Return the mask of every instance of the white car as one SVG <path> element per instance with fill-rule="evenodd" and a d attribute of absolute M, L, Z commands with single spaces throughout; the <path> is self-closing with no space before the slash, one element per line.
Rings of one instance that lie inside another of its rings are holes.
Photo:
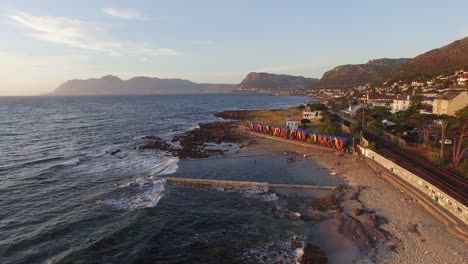
<path fill-rule="evenodd" d="M 448 139 L 445 139 L 445 145 L 451 145 L 452 144 L 452 140 Z M 442 144 L 442 140 L 439 140 L 439 143 Z"/>

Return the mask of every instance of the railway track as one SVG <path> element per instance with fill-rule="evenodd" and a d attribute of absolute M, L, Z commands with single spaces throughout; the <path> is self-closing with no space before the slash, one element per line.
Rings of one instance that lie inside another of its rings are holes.
<path fill-rule="evenodd" d="M 394 146 L 371 135 L 366 135 L 366 136 L 378 142 L 377 148 L 377 152 L 388 158 L 409 171 L 417 175 L 421 178 L 429 182 L 455 199 L 465 205 L 468 205 L 468 180 L 462 176 L 450 171 L 444 169 L 434 164 L 419 154 L 404 150 L 397 146 Z"/>

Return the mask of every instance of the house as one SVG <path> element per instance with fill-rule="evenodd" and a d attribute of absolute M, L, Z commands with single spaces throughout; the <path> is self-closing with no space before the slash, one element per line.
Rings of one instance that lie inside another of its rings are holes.
<path fill-rule="evenodd" d="M 444 114 L 454 116 L 455 112 L 463 108 L 468 105 L 468 92 L 464 91 L 458 92 L 448 92 L 434 99 L 433 106 L 433 113 L 440 115 Z"/>
<path fill-rule="evenodd" d="M 366 104 L 367 104 L 372 107 L 377 106 L 384 106 L 391 103 L 395 97 L 396 96 L 391 95 L 374 93 L 367 93 L 366 99 L 365 100 Z"/>
<path fill-rule="evenodd" d="M 299 125 L 299 121 L 298 121 L 293 117 L 291 117 L 286 120 L 286 127 L 289 129 L 298 129 Z"/>
<path fill-rule="evenodd" d="M 391 107 L 391 112 L 394 113 L 407 110 L 410 107 L 411 103 L 410 99 L 410 95 L 399 95 L 401 96 L 397 96 L 397 98 L 393 100 Z"/>
<path fill-rule="evenodd" d="M 373 100 L 373 102 L 371 106 L 372 107 L 386 107 L 392 104 L 391 103 L 391 102 L 387 100 Z"/>
<path fill-rule="evenodd" d="M 301 114 L 303 115 L 303 119 L 310 119 L 308 120 L 318 119 L 322 118 L 321 113 L 321 111 L 305 111 Z"/>
<path fill-rule="evenodd" d="M 468 72 L 463 72 L 458 75 L 458 79 L 457 80 L 459 85 L 463 85 L 468 83 Z"/>
<path fill-rule="evenodd" d="M 431 89 L 427 89 L 429 90 L 424 90 L 422 93 L 423 96 L 425 97 L 429 97 L 434 98 L 438 96 L 439 96 L 439 92 L 437 90 Z"/>
<path fill-rule="evenodd" d="M 348 108 L 344 110 L 340 110 L 346 115 L 352 117 L 354 117 L 359 110 L 361 109 L 365 109 L 366 107 L 366 105 L 349 105 L 349 108 Z"/>

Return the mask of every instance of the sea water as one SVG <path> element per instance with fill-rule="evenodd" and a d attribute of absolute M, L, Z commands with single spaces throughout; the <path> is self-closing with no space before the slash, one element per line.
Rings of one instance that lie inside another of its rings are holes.
<path fill-rule="evenodd" d="M 167 184 L 165 176 L 239 180 L 268 181 L 279 183 L 322 184 L 336 184 L 312 179 L 315 171 L 302 163 L 286 167 L 278 165 L 274 168 L 267 163 L 273 160 L 286 162 L 279 156 L 256 158 L 255 165 L 249 157 L 214 161 L 180 161 L 166 153 L 153 150 L 137 150 L 145 141 L 144 136 L 153 135 L 169 141 L 175 135 L 196 127 L 199 122 L 214 121 L 213 113 L 228 109 L 278 108 L 306 103 L 311 99 L 304 97 L 285 97 L 258 95 L 214 94 L 204 95 L 102 96 L 96 97 L 0 97 L 0 263 L 274 263 L 280 261 L 293 264 L 297 258 L 287 242 L 288 237 L 302 233 L 304 226 L 286 218 L 275 218 L 269 210 L 282 198 L 269 190 L 259 189 L 228 189 L 212 187 L 198 187 Z"/>

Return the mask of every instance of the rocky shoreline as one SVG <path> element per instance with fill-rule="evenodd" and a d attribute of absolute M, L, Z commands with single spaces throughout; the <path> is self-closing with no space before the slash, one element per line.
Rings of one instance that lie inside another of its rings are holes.
<path fill-rule="evenodd" d="M 379 192 L 383 192 L 390 201 L 401 194 L 392 187 L 382 185 L 382 180 L 377 178 L 373 170 L 364 163 L 359 157 L 337 153 L 327 153 L 295 146 L 297 158 L 310 158 L 313 163 L 317 163 L 336 175 L 345 179 L 348 183 L 339 187 L 328 195 L 318 198 L 305 199 L 301 202 L 299 208 L 288 208 L 288 206 L 276 206 L 270 210 L 274 217 L 286 217 L 296 221 L 316 223 L 332 219 L 336 222 L 334 228 L 343 238 L 352 242 L 359 252 L 359 257 L 354 261 L 380 263 L 396 263 L 413 259 L 411 251 L 420 246 L 429 246 L 428 238 L 421 239 L 416 242 L 397 232 L 401 227 L 395 225 L 395 219 L 400 219 L 399 213 L 407 214 L 408 221 L 397 220 L 404 223 L 404 233 L 422 236 L 421 225 L 408 223 L 419 221 L 425 217 L 432 219 L 433 217 L 423 210 L 418 210 L 418 216 L 411 215 L 411 212 L 402 212 L 398 209 L 389 208 L 387 204 L 379 199 Z M 243 124 L 255 110 L 236 110 L 217 113 L 214 116 L 238 121 L 216 122 L 200 124 L 198 128 L 176 136 L 171 142 L 166 142 L 159 138 L 150 136 L 145 138 L 149 141 L 139 149 L 156 149 L 170 153 L 182 159 L 196 159 L 222 155 L 226 154 L 226 150 L 206 148 L 206 143 L 218 144 L 222 143 L 237 144 L 241 152 L 290 153 L 291 145 L 287 143 L 273 143 L 270 139 L 258 138 L 247 133 Z M 326 263 L 330 260 L 324 249 L 293 236 L 289 241 L 292 251 L 298 250 L 302 252 L 299 263 Z M 450 237 L 450 244 L 457 246 L 457 256 L 464 256 L 459 242 Z M 445 237 L 450 236 L 443 227 L 437 231 Z M 377 195 L 377 199 L 369 196 L 370 192 Z M 447 260 L 444 256 L 438 255 L 438 259 Z M 419 256 L 423 259 L 428 260 L 426 256 Z M 434 239 L 443 244 L 443 240 Z M 416 263 L 426 263 L 422 260 Z M 179 143 L 178 146 L 170 143 Z M 376 192 L 375 188 L 381 190 Z"/>
<path fill-rule="evenodd" d="M 333 218 L 338 219 L 339 224 L 337 228 L 342 235 L 353 242 L 363 255 L 367 254 L 371 248 L 375 247 L 379 244 L 386 245 L 388 250 L 396 250 L 396 244 L 388 233 L 381 229 L 380 225 L 386 222 L 384 217 L 378 216 L 374 211 L 366 209 L 359 201 L 359 194 L 361 190 L 343 184 L 329 195 L 320 198 L 305 200 L 300 209 L 293 210 L 287 207 L 273 207 L 271 213 L 276 217 L 286 217 L 296 221 L 312 222 L 316 223 Z M 226 150 L 205 148 L 207 143 L 222 144 L 220 143 L 238 144 L 240 148 L 248 147 L 258 140 L 246 132 L 242 122 L 246 120 L 253 110 L 238 110 L 234 111 L 222 111 L 214 116 L 238 121 L 200 123 L 196 129 L 175 136 L 171 142 L 166 142 L 160 138 L 153 136 L 148 136 L 144 138 L 147 142 L 138 149 L 154 149 L 167 152 L 182 159 L 199 159 L 226 154 Z M 296 238 L 290 238 L 291 250 L 301 249 L 302 253 L 300 260 L 300 264 L 313 263 L 327 263 L 327 254 L 323 249 L 316 245 L 301 242 Z M 354 200 L 357 205 L 352 211 L 346 210 L 341 204 L 347 200 Z"/>
<path fill-rule="evenodd" d="M 343 238 L 352 242 L 359 250 L 359 255 L 353 260 L 349 258 L 349 263 L 467 263 L 466 241 L 461 240 L 451 234 L 446 228 L 444 224 L 434 217 L 415 201 L 386 181 L 381 177 L 359 156 L 319 151 L 295 146 L 298 158 L 310 159 L 311 163 L 324 169 L 343 179 L 346 183 L 330 194 L 319 198 L 309 199 L 304 198 L 300 202 L 302 208 L 295 208 L 300 217 L 296 221 L 313 222 L 319 224 L 332 219 L 333 226 L 327 230 L 338 232 Z M 271 139 L 257 138 L 257 144 L 242 151 L 262 151 L 268 153 L 282 153 L 291 149 L 292 144 L 276 141 L 273 145 Z M 292 249 L 297 248 L 298 244 L 292 238 L 290 242 Z M 296 239 L 302 246 L 307 246 L 307 242 Z M 296 214 L 290 214 L 293 220 Z"/>
<path fill-rule="evenodd" d="M 181 159 L 197 159 L 210 157 L 225 154 L 228 150 L 221 148 L 217 148 L 215 144 L 227 144 L 228 147 L 237 144 L 241 149 L 244 144 L 249 144 L 247 135 L 243 131 L 241 128 L 241 123 L 237 121 L 233 121 L 229 122 L 222 122 L 202 123 L 198 124 L 198 128 L 191 130 L 179 135 L 176 135 L 172 140 L 172 142 L 177 144 L 171 144 L 156 136 L 147 136 L 142 139 L 148 140 L 145 144 L 139 147 L 139 149 L 153 149 L 166 152 Z M 209 146 L 206 144 L 214 144 L 215 146 Z"/>

